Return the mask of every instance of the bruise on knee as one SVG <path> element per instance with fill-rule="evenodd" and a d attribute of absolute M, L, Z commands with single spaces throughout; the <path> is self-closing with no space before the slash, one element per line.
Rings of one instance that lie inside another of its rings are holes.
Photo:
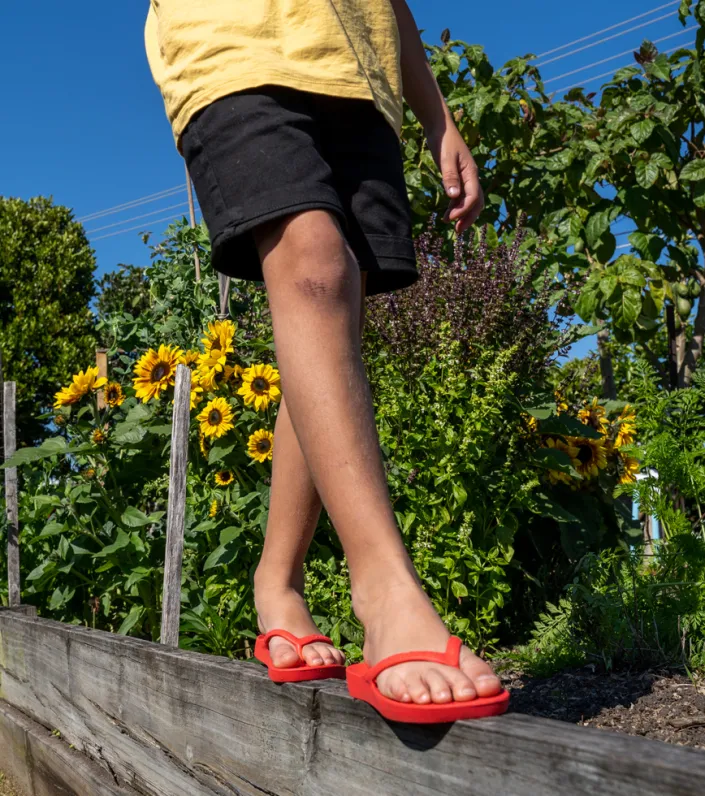
<path fill-rule="evenodd" d="M 339 292 L 339 288 L 330 280 L 318 279 L 306 277 L 302 279 L 296 280 L 295 284 L 297 289 L 301 291 L 304 295 L 318 299 L 334 295 Z"/>

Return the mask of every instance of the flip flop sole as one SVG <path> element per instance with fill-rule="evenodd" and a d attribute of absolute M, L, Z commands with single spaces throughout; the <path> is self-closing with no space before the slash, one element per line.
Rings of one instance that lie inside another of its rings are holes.
<path fill-rule="evenodd" d="M 376 686 L 366 681 L 363 676 L 370 669 L 364 664 L 357 664 L 347 667 L 346 680 L 350 695 L 371 705 L 385 718 L 391 721 L 404 723 L 423 724 L 448 723 L 460 720 L 467 720 L 499 715 L 507 711 L 510 696 L 508 691 L 504 690 L 498 694 L 491 697 L 480 697 L 466 702 L 436 703 L 423 705 L 404 703 L 390 699 L 381 694 Z"/>
<path fill-rule="evenodd" d="M 256 642 L 254 657 L 267 667 L 269 677 L 274 683 L 299 682 L 321 679 L 345 679 L 346 666 L 335 664 L 326 664 L 319 666 L 278 667 L 274 666 L 266 646 L 259 637 Z"/>

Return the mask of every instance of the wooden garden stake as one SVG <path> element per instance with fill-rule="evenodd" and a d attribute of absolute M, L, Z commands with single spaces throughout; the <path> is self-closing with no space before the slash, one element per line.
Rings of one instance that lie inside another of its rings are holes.
<path fill-rule="evenodd" d="M 186 476 L 188 457 L 188 448 L 191 372 L 187 366 L 181 364 L 177 366 L 173 414 L 167 515 L 167 531 L 162 605 L 161 644 L 178 648 L 179 636 L 182 562 L 186 496 Z"/>
<path fill-rule="evenodd" d="M 186 184 L 187 188 L 191 228 L 195 228 L 196 225 L 192 185 L 187 165 L 185 166 L 186 172 Z M 201 278 L 200 265 L 200 260 L 197 249 L 194 245 L 194 254 L 195 276 L 196 282 L 200 282 Z"/>
<path fill-rule="evenodd" d="M 108 374 L 107 349 L 97 348 L 95 353 L 96 365 L 98 369 L 98 377 L 105 377 L 107 380 Z M 106 404 L 103 390 L 102 389 L 97 392 L 97 403 L 98 409 L 103 409 Z"/>
<path fill-rule="evenodd" d="M 18 533 L 18 505 L 17 482 L 17 467 L 5 469 L 5 492 L 8 527 L 7 552 L 8 574 L 8 595 L 10 608 L 20 606 L 20 571 Z M 5 382 L 3 400 L 3 423 L 4 457 L 7 462 L 16 451 L 16 382 Z"/>

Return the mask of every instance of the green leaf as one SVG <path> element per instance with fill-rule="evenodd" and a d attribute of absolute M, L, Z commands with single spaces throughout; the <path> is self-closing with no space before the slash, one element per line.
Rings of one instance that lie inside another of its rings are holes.
<path fill-rule="evenodd" d="M 636 179 L 639 185 L 644 188 L 650 188 L 656 181 L 659 174 L 659 169 L 652 161 L 640 159 L 636 161 L 635 170 Z"/>
<path fill-rule="evenodd" d="M 668 58 L 664 53 L 660 53 L 654 60 L 644 66 L 647 74 L 658 79 L 665 80 L 669 80 L 671 75 Z"/>
<path fill-rule="evenodd" d="M 642 299 L 639 291 L 628 287 L 623 287 L 620 285 L 609 304 L 611 310 L 614 318 L 615 325 L 620 328 L 625 329 L 632 327 L 641 313 Z"/>
<path fill-rule="evenodd" d="M 39 535 L 39 538 L 56 535 L 62 533 L 65 529 L 66 525 L 63 523 L 53 521 L 46 524 Z"/>
<path fill-rule="evenodd" d="M 639 145 L 640 144 L 647 140 L 653 131 L 656 125 L 654 121 L 650 119 L 645 119 L 630 126 L 630 132 Z"/>
<path fill-rule="evenodd" d="M 698 159 L 690 162 L 681 170 L 680 177 L 680 181 L 693 181 L 691 182 L 705 180 L 705 159 Z"/>
<path fill-rule="evenodd" d="M 588 245 L 592 248 L 596 246 L 604 234 L 609 228 L 610 224 L 608 211 L 603 211 L 593 215 L 588 220 L 586 227 L 586 234 Z"/>
<path fill-rule="evenodd" d="M 593 319 L 600 303 L 599 286 L 596 280 L 586 282 L 581 292 L 579 297 L 574 306 L 575 311 L 583 321 L 588 322 Z"/>
<path fill-rule="evenodd" d="M 220 533 L 219 540 L 221 545 L 225 545 L 230 542 L 238 538 L 243 532 L 243 528 L 235 526 L 230 526 L 223 529 Z"/>
<path fill-rule="evenodd" d="M 67 453 L 67 445 L 66 440 L 62 437 L 56 437 L 45 440 L 40 446 L 32 448 L 21 448 L 14 453 L 0 468 L 3 469 L 22 466 L 26 464 L 56 455 Z"/>
<path fill-rule="evenodd" d="M 543 493 L 534 493 L 534 505 L 530 508 L 534 513 L 554 519 L 561 523 L 566 522 L 578 522 L 577 518 L 555 501 Z"/>
<path fill-rule="evenodd" d="M 451 589 L 455 597 L 459 599 L 463 597 L 467 597 L 469 593 L 466 585 L 458 580 L 453 580 L 451 583 Z"/>
<path fill-rule="evenodd" d="M 592 427 L 582 423 L 578 419 L 564 413 L 564 414 L 554 416 L 542 422 L 541 427 L 542 433 L 549 434 L 555 434 L 563 436 L 572 436 L 585 438 L 598 439 L 602 436 Z"/>
<path fill-rule="evenodd" d="M 223 564 L 227 564 L 233 561 L 241 548 L 237 545 L 230 543 L 221 544 L 209 555 L 204 564 L 204 572 L 216 566 Z"/>
<path fill-rule="evenodd" d="M 646 279 L 640 270 L 634 266 L 628 266 L 621 270 L 618 277 L 620 284 L 625 285 L 632 285 L 640 288 L 646 286 Z"/>
<path fill-rule="evenodd" d="M 130 542 L 130 535 L 120 528 L 117 533 L 115 541 L 112 544 L 108 545 L 98 552 L 93 555 L 97 558 L 111 555 L 128 546 Z"/>
<path fill-rule="evenodd" d="M 467 492 L 461 483 L 457 481 L 453 481 L 452 487 L 453 495 L 458 505 L 458 506 L 462 506 L 466 501 L 468 496 Z"/>
<path fill-rule="evenodd" d="M 143 606 L 138 605 L 134 605 L 128 614 L 125 618 L 117 632 L 119 635 L 127 635 L 141 619 L 144 613 L 145 609 Z"/>
<path fill-rule="evenodd" d="M 601 292 L 606 299 L 609 299 L 617 288 L 619 281 L 619 277 L 613 273 L 609 273 L 602 277 L 599 284 Z"/>
<path fill-rule="evenodd" d="M 164 516 L 165 512 L 161 511 L 147 515 L 135 507 L 128 507 L 123 514 L 121 518 L 122 523 L 128 527 L 141 527 L 156 522 Z"/>
<path fill-rule="evenodd" d="M 208 463 L 213 464 L 221 460 L 235 449 L 235 444 L 228 444 L 223 436 L 223 438 L 218 438 L 209 452 Z"/>
<path fill-rule="evenodd" d="M 579 475 L 575 470 L 569 455 L 565 451 L 552 448 L 539 448 L 534 453 L 534 459 L 538 465 L 545 468 L 562 472 L 569 474 L 577 478 Z"/>

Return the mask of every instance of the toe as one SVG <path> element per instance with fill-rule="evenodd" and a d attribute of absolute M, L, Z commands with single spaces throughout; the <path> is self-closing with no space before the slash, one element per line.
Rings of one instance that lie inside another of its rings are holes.
<path fill-rule="evenodd" d="M 298 654 L 292 645 L 283 640 L 279 641 L 273 638 L 269 650 L 271 659 L 274 666 L 280 668 L 288 668 L 300 665 L 300 660 Z"/>
<path fill-rule="evenodd" d="M 311 666 L 318 666 L 323 665 L 324 659 L 319 649 L 320 645 L 310 644 L 303 647 L 303 655 L 305 663 Z"/>
<path fill-rule="evenodd" d="M 447 669 L 444 673 L 445 677 L 451 688 L 454 701 L 467 701 L 475 698 L 477 693 L 470 678 L 462 671 L 458 669 Z"/>
<path fill-rule="evenodd" d="M 446 703 L 452 700 L 452 694 L 450 685 L 443 673 L 435 669 L 430 669 L 425 674 L 425 680 L 430 690 L 431 698 L 434 703 Z"/>
<path fill-rule="evenodd" d="M 402 677 L 406 685 L 406 689 L 414 703 L 421 704 L 426 704 L 431 701 L 431 697 L 428 685 L 422 676 L 417 672 L 408 672 Z"/>
<path fill-rule="evenodd" d="M 463 648 L 460 660 L 460 670 L 471 680 L 476 692 L 478 696 L 483 697 L 493 696 L 501 691 L 502 687 L 501 682 L 489 665 L 471 652 L 467 648 Z"/>
<path fill-rule="evenodd" d="M 340 650 L 336 648 L 332 648 L 332 652 L 334 659 L 334 663 L 341 665 L 345 665 L 345 654 Z"/>
<path fill-rule="evenodd" d="M 377 685 L 382 696 L 398 701 L 407 703 L 412 701 L 405 682 L 399 674 L 391 670 L 382 673 L 377 680 Z"/>
<path fill-rule="evenodd" d="M 318 653 L 319 657 L 323 660 L 323 664 L 326 665 L 334 664 L 336 661 L 333 652 L 334 652 L 333 648 L 329 645 L 320 643 L 313 645 Z"/>

